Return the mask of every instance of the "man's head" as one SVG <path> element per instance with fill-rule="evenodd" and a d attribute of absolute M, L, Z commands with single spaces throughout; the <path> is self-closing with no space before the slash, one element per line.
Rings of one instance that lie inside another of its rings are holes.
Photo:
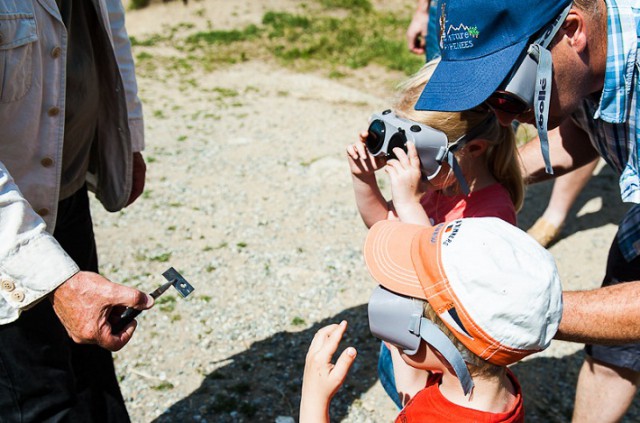
<path fill-rule="evenodd" d="M 472 0 L 451 0 L 441 2 L 439 14 L 442 60 L 415 107 L 420 110 L 456 111 L 469 109 L 488 100 L 493 93 L 508 82 L 513 72 L 522 62 L 531 44 L 540 39 L 562 12 L 573 3 L 569 0 L 494 0 L 490 1 Z M 606 61 L 606 8 L 603 0 L 577 0 L 560 23 L 558 30 L 548 47 L 551 51 L 554 72 L 549 110 L 549 128 L 555 127 L 576 108 L 584 97 L 601 89 L 604 78 L 604 69 Z M 502 123 L 506 125 L 513 119 L 534 123 L 534 113 L 508 113 L 494 106 Z M 532 85 L 539 78 L 533 78 Z M 492 104 L 500 106 L 495 100 Z"/>
<path fill-rule="evenodd" d="M 420 337 L 439 350 L 437 345 L 431 342 L 432 328 L 423 326 L 422 310 L 412 299 L 426 301 L 454 336 L 471 352 L 485 361 L 500 366 L 511 364 L 528 355 L 546 348 L 555 334 L 562 314 L 562 291 L 554 260 L 550 254 L 523 231 L 497 218 L 466 218 L 432 227 L 419 226 L 393 221 L 381 221 L 372 227 L 367 237 L 364 250 L 366 263 L 373 277 L 383 288 L 376 288 L 369 307 L 370 325 L 374 334 L 401 347 L 410 354 L 416 349 Z M 398 333 L 388 331 L 396 326 Z"/>

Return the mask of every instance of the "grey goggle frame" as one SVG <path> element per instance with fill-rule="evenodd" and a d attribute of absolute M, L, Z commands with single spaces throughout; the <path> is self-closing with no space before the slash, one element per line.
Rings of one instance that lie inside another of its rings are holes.
<path fill-rule="evenodd" d="M 370 118 L 370 122 L 366 144 L 369 151 L 373 156 L 384 156 L 388 158 L 394 158 L 393 149 L 398 147 L 407 152 L 406 141 L 414 142 L 419 157 L 423 176 L 426 180 L 431 180 L 437 176 L 444 162 L 448 163 L 460 185 L 462 191 L 466 196 L 470 192 L 468 184 L 455 157 L 454 153 L 461 148 L 468 142 L 484 132 L 488 126 L 494 124 L 495 116 L 491 114 L 480 124 L 454 142 L 450 144 L 447 135 L 443 132 L 424 124 L 400 117 L 390 110 L 386 110 L 381 113 L 373 114 Z"/>
<path fill-rule="evenodd" d="M 410 356 L 416 354 L 420 346 L 421 339 L 426 342 L 443 356 L 454 370 L 466 396 L 473 390 L 474 384 L 464 360 L 460 352 L 446 335 L 441 331 L 439 327 L 429 320 L 423 317 L 424 301 L 394 293 L 379 285 L 374 289 L 368 304 L 369 327 L 372 334 L 377 338 L 390 343 L 402 349 L 404 353 Z"/>
<path fill-rule="evenodd" d="M 552 62 L 551 53 L 547 48 L 561 27 L 573 6 L 572 1 L 544 30 L 540 35 L 533 40 L 502 85 L 495 91 L 500 94 L 513 96 L 526 105 L 529 110 L 533 108 L 536 126 L 540 140 L 541 150 L 545 163 L 545 171 L 549 174 L 553 174 L 549 154 L 548 129 L 548 117 L 552 83 Z"/>
<path fill-rule="evenodd" d="M 535 83 L 538 72 L 538 66 L 540 57 L 538 49 L 532 46 L 537 45 L 546 49 L 553 38 L 557 33 L 567 16 L 571 8 L 571 3 L 567 8 L 550 23 L 540 35 L 533 40 L 502 85 L 495 91 L 509 94 L 517 98 L 524 103 L 527 104 L 529 109 L 533 108 L 535 89 Z"/>

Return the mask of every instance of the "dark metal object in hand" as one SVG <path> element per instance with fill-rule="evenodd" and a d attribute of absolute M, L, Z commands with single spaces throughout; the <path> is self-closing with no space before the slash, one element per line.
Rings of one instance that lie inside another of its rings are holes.
<path fill-rule="evenodd" d="M 158 298 L 172 286 L 176 289 L 183 298 L 189 295 L 195 288 L 178 272 L 172 267 L 171 267 L 162 274 L 168 282 L 162 285 L 149 294 L 154 300 Z M 127 307 L 116 323 L 112 325 L 112 333 L 119 333 L 136 317 L 143 311 L 128 307 Z"/>

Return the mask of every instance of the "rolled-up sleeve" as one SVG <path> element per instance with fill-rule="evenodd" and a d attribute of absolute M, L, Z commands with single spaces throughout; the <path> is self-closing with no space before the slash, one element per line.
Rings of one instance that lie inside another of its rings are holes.
<path fill-rule="evenodd" d="M 0 324 L 9 323 L 17 319 L 22 311 L 32 306 L 69 278 L 79 271 L 78 266 L 64 251 L 53 237 L 45 231 L 46 226 L 41 217 L 35 213 L 20 192 L 4 165 L 0 162 L 0 241 L 0 312 Z"/>

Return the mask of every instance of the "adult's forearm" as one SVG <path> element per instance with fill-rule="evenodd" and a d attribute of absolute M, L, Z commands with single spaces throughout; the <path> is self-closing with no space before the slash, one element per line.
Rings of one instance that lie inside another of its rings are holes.
<path fill-rule="evenodd" d="M 640 342 L 640 280 L 587 291 L 564 291 L 563 296 L 563 315 L 556 339 L 575 342 L 601 344 L 621 344 L 633 342 Z"/>
<path fill-rule="evenodd" d="M 518 148 L 522 173 L 527 184 L 533 184 L 560 176 L 589 163 L 598 157 L 598 153 L 591 144 L 587 133 L 576 125 L 569 118 L 558 127 L 549 132 L 549 152 L 554 174 L 546 174 L 539 138 L 537 137 Z"/>

